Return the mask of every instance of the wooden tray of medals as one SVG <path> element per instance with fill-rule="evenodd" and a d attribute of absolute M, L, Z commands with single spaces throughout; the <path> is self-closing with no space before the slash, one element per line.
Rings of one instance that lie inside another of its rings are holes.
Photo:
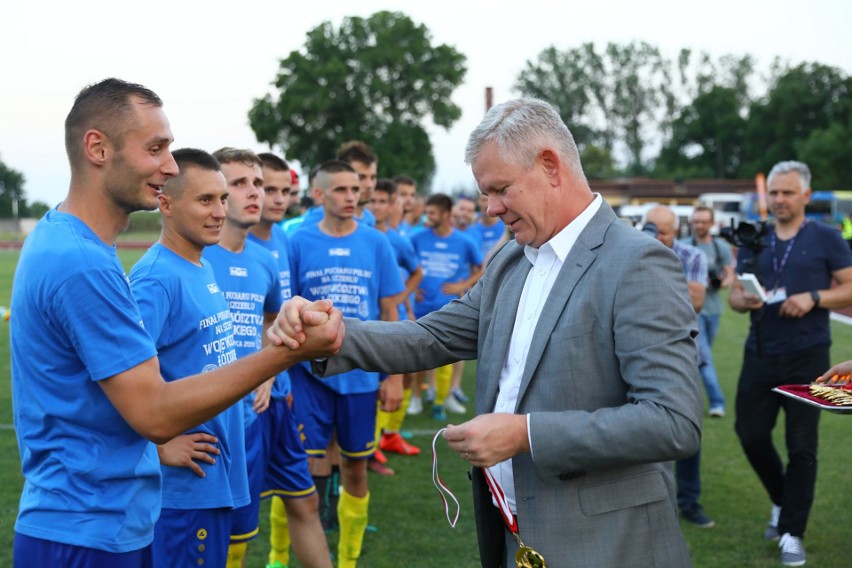
<path fill-rule="evenodd" d="M 772 389 L 773 391 L 801 402 L 831 412 L 843 414 L 852 414 L 852 375 L 835 375 L 826 381 L 820 379 L 809 385 L 783 385 Z"/>

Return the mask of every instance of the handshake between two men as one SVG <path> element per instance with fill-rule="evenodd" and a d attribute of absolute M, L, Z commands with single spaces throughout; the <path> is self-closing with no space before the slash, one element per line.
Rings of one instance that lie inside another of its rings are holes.
<path fill-rule="evenodd" d="M 296 295 L 282 307 L 278 316 L 267 331 L 267 337 L 272 344 L 279 346 L 283 345 L 295 351 L 319 349 L 318 353 L 307 358 L 313 359 L 335 355 L 339 349 L 346 334 L 341 311 L 335 308 L 330 300 L 320 300 L 311 302 Z"/>
<path fill-rule="evenodd" d="M 530 451 L 526 419 L 524 415 L 508 413 L 485 413 L 459 425 L 448 425 L 443 435 L 449 446 L 463 459 L 476 466 L 489 467 L 518 455 Z M 340 311 L 334 308 L 330 300 L 312 302 L 295 295 L 283 306 L 279 315 L 267 331 L 268 340 L 274 345 L 287 347 L 304 355 L 302 351 L 306 348 L 315 349 L 317 330 L 326 336 L 336 328 L 339 340 L 333 348 L 324 353 L 304 358 L 315 359 L 336 354 L 344 340 L 345 328 Z M 387 372 L 397 372 L 397 369 L 383 369 Z"/>

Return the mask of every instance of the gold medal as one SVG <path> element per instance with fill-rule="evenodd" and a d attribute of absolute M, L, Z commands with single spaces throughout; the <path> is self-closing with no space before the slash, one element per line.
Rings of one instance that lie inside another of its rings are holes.
<path fill-rule="evenodd" d="M 516 564 L 518 568 L 546 568 L 546 563 L 541 554 L 531 548 L 524 545 L 517 533 L 515 535 L 519 545 L 519 549 L 516 553 L 515 558 Z"/>
<path fill-rule="evenodd" d="M 527 547 L 522 547 L 516 553 L 515 558 L 518 568 L 546 568 L 546 564 L 544 558 L 539 553 L 532 549 Z"/>
<path fill-rule="evenodd" d="M 518 544 L 519 548 L 515 555 L 516 564 L 518 568 L 546 568 L 546 563 L 542 555 L 531 548 L 526 546 L 522 541 L 519 534 L 518 522 L 511 510 L 506 499 L 505 494 L 499 484 L 487 468 L 483 468 L 483 472 L 490 491 L 496 502 L 506 525 L 509 530 L 514 536 Z"/>

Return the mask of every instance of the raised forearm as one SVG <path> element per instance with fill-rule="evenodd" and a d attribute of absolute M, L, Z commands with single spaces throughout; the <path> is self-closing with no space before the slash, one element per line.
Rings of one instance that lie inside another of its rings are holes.
<path fill-rule="evenodd" d="M 99 382 L 106 395 L 122 416 L 139 434 L 156 443 L 162 443 L 183 432 L 214 417 L 270 378 L 300 361 L 333 355 L 338 350 L 342 340 L 341 317 L 339 312 L 334 312 L 326 324 L 306 329 L 306 340 L 297 351 L 281 346 L 269 346 L 256 353 L 209 372 L 195 375 L 176 381 L 166 382 L 161 378 L 158 359 L 154 357 L 124 372 Z"/>

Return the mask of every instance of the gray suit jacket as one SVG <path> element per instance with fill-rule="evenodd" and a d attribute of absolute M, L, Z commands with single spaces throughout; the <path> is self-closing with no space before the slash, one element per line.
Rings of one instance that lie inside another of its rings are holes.
<path fill-rule="evenodd" d="M 699 449 L 702 399 L 695 347 L 696 323 L 680 263 L 671 250 L 618 220 L 609 206 L 604 203 L 568 254 L 537 324 L 521 383 L 516 412 L 528 415 L 532 453 L 513 457 L 518 523 L 523 541 L 543 555 L 550 567 L 679 567 L 691 565 L 677 518 L 670 461 L 691 456 Z M 531 265 L 513 240 L 496 255 L 477 284 L 466 296 L 415 322 L 382 323 L 346 320 L 346 338 L 339 354 L 327 361 L 327 376 L 354 367 L 391 372 L 406 372 L 435 367 L 460 359 L 477 359 L 476 414 L 492 412 L 522 289 Z M 504 529 L 496 509 L 492 506 L 480 470 L 475 468 L 473 480 L 481 558 L 484 567 L 500 566 L 504 560 Z"/>

